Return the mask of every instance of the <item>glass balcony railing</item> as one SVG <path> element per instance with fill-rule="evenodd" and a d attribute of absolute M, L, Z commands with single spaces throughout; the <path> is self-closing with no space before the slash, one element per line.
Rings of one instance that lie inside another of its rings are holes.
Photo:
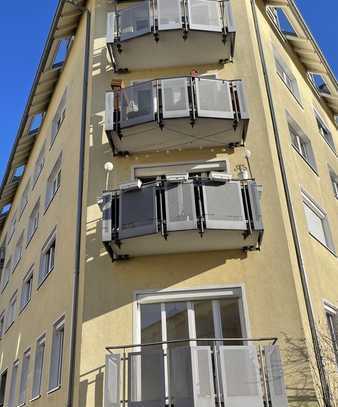
<path fill-rule="evenodd" d="M 235 30 L 230 0 L 158 0 L 156 1 L 142 1 L 123 8 L 119 7 L 107 16 L 107 45 L 115 71 L 183 65 L 225 62 L 232 59 L 234 50 Z M 215 34 L 220 38 L 215 41 Z M 142 58 L 136 57 L 142 54 Z"/>
<path fill-rule="evenodd" d="M 148 183 L 141 185 L 141 181 L 135 181 L 130 184 L 122 185 L 119 190 L 104 193 L 100 204 L 103 212 L 102 229 L 102 239 L 113 260 L 134 256 L 138 256 L 185 252 L 224 250 L 254 250 L 260 246 L 263 234 L 263 227 L 260 203 L 260 194 L 261 188 L 252 180 L 240 181 L 226 180 L 218 180 L 210 178 L 197 177 L 180 181 L 174 179 Z"/>
<path fill-rule="evenodd" d="M 249 339 L 245 338 L 225 339 L 212 339 L 182 340 L 107 348 L 109 353 L 106 357 L 104 395 L 107 406 L 144 407 L 182 407 L 212 407 L 237 406 L 260 407 L 266 406 L 277 407 L 288 407 L 288 402 L 284 378 L 283 366 L 278 345 L 275 338 Z"/>
<path fill-rule="evenodd" d="M 245 140 L 248 121 L 248 115 L 243 84 L 241 80 L 231 81 L 198 77 L 176 77 L 143 82 L 106 94 L 106 119 L 105 128 L 114 152 L 118 153 L 122 151 L 130 153 L 143 151 L 218 146 L 235 146 L 240 144 Z"/>

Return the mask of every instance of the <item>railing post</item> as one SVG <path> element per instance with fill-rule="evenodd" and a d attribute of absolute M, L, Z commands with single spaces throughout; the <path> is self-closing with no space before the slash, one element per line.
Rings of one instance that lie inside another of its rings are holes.
<path fill-rule="evenodd" d="M 221 385 L 220 375 L 219 366 L 219 351 L 218 346 L 216 341 L 214 341 L 212 346 L 213 346 L 214 363 L 215 371 L 215 384 L 214 382 L 217 401 L 218 406 L 221 407 L 222 405 Z"/>
<path fill-rule="evenodd" d="M 261 378 L 263 381 L 263 385 L 264 395 L 266 403 L 266 406 L 269 407 L 269 397 L 266 379 L 266 375 L 265 368 L 264 358 L 262 346 L 261 344 L 258 345 L 259 351 L 260 360 L 261 368 Z"/>
<path fill-rule="evenodd" d="M 184 20 L 183 27 L 183 39 L 186 40 L 188 36 L 188 11 L 187 13 L 188 5 L 188 0 L 182 0 L 183 2 L 183 10 L 184 14 L 183 16 Z"/>
<path fill-rule="evenodd" d="M 126 367 L 127 355 L 125 347 L 123 350 L 123 387 L 122 391 L 123 407 L 126 407 L 126 386 Z"/>
<path fill-rule="evenodd" d="M 195 93 L 194 80 L 191 76 L 190 78 L 190 83 L 191 101 L 191 126 L 193 127 L 195 123 L 196 119 L 196 115 L 195 100 Z"/>

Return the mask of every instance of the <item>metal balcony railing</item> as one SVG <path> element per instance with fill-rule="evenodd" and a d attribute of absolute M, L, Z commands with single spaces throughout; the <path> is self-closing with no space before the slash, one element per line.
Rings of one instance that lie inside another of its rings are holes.
<path fill-rule="evenodd" d="M 257 339 L 241 338 L 208 338 L 204 339 L 186 339 L 146 344 L 107 347 L 105 375 L 105 407 L 154 407 L 182 407 L 213 407 L 240 406 L 261 407 L 265 406 L 278 407 L 287 407 L 288 403 L 285 386 L 282 362 L 276 338 L 261 338 Z"/>
<path fill-rule="evenodd" d="M 176 249 L 182 251 L 186 246 L 186 251 L 211 250 L 219 250 L 228 248 L 252 250 L 260 246 L 263 234 L 263 227 L 260 203 L 260 193 L 261 189 L 254 180 L 238 181 L 231 180 L 225 181 L 217 181 L 209 178 L 197 177 L 179 181 L 172 181 L 164 180 L 141 185 L 136 183 L 125 189 L 103 193 L 101 206 L 103 211 L 102 230 L 102 240 L 114 260 L 116 253 L 128 255 L 125 251 L 132 250 L 133 241 L 137 247 L 137 253 L 142 256 L 142 246 L 138 246 L 137 239 L 143 237 L 156 235 L 163 238 L 161 242 L 149 240 L 148 246 L 144 248 L 143 254 L 160 254 L 164 252 L 175 252 Z M 182 236 L 183 243 L 179 243 L 179 235 L 171 241 L 171 235 L 176 232 L 185 232 L 190 234 Z M 204 243 L 198 238 L 198 234 L 206 239 Z M 229 232 L 229 236 L 220 234 L 220 231 Z"/>
<path fill-rule="evenodd" d="M 120 140 L 128 133 L 128 128 L 153 123 L 163 130 L 171 119 L 182 119 L 176 122 L 177 131 L 191 123 L 193 133 L 189 140 L 199 132 L 199 121 L 204 119 L 215 120 L 207 128 L 203 128 L 203 138 L 210 139 L 209 144 L 230 144 L 237 145 L 245 139 L 248 117 L 249 119 L 243 84 L 240 80 L 230 81 L 215 79 L 208 79 L 201 77 L 176 77 L 152 80 L 140 83 L 106 94 L 106 121 L 105 126 L 108 137 L 115 151 L 117 142 L 113 139 L 116 134 Z M 227 141 L 221 136 L 227 132 L 231 133 Z M 226 121 L 230 122 L 231 128 L 227 127 Z M 161 133 L 159 133 L 158 142 L 160 144 Z M 182 134 L 182 144 L 184 141 L 184 134 Z M 170 123 L 171 129 L 174 123 Z M 148 137 L 145 133 L 142 137 Z M 220 127 L 215 130 L 214 126 Z M 239 129 L 240 124 L 244 125 Z M 241 132 L 238 135 L 237 129 Z"/>
<path fill-rule="evenodd" d="M 125 8 L 118 7 L 116 2 L 114 12 L 108 13 L 107 18 L 107 44 L 114 68 L 118 71 L 121 67 L 119 63 L 119 59 L 123 59 L 123 52 L 129 46 L 128 41 L 144 36 L 148 34 L 152 34 L 156 42 L 161 42 L 162 37 L 167 40 L 169 34 L 178 31 L 182 33 L 182 42 L 187 39 L 191 40 L 194 31 L 207 32 L 219 34 L 220 38 L 219 42 L 223 45 L 223 56 L 219 54 L 219 59 L 210 62 L 215 63 L 224 60 L 231 59 L 233 55 L 235 34 L 234 21 L 230 1 L 226 0 L 152 0 L 139 2 Z M 230 42 L 229 51 L 229 56 L 224 50 L 224 45 Z M 155 53 L 159 48 L 154 46 Z M 174 41 L 173 37 L 170 41 Z M 175 58 L 174 54 L 171 58 Z"/>

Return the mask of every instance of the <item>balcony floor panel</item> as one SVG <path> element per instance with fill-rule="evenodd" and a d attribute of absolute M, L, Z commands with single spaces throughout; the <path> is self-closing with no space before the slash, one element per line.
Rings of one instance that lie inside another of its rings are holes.
<path fill-rule="evenodd" d="M 244 231 L 226 230 L 207 230 L 201 238 L 197 230 L 189 231 L 170 232 L 167 241 L 159 234 L 128 239 L 123 241 L 120 249 L 114 248 L 117 254 L 124 255 L 128 255 L 132 257 L 138 256 L 159 255 L 163 254 L 182 253 L 210 251 L 233 250 L 240 250 L 246 247 L 256 247 L 259 237 L 259 232 L 255 231 L 251 235 L 244 239 L 243 235 Z"/>
<path fill-rule="evenodd" d="M 123 136 L 121 140 L 115 133 L 113 136 L 113 142 L 118 151 L 127 151 L 130 153 L 137 153 L 149 151 L 200 148 L 223 146 L 231 144 L 241 144 L 245 128 L 247 124 L 247 120 L 241 120 L 238 124 L 236 129 L 234 129 L 232 120 L 202 118 L 198 118 L 192 128 L 189 117 L 182 119 L 175 119 L 165 120 L 163 131 L 159 128 L 158 124 L 153 122 L 139 125 L 133 127 L 122 129 Z"/>
<path fill-rule="evenodd" d="M 159 31 L 159 41 L 156 42 L 153 35 L 149 34 L 122 42 L 122 53 L 118 53 L 114 45 L 114 55 L 116 59 L 117 69 L 139 70 L 157 68 L 165 68 L 177 66 L 190 66 L 208 64 L 218 64 L 220 60 L 225 60 L 230 58 L 231 52 L 231 42 L 229 34 L 225 45 L 222 40 L 222 33 L 201 31 L 190 31 L 186 40 L 183 39 L 183 35 L 181 30 Z"/>

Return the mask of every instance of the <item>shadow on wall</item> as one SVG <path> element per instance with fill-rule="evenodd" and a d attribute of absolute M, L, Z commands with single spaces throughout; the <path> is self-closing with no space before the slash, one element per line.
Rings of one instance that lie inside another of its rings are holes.
<path fill-rule="evenodd" d="M 84 373 L 80 378 L 80 390 L 79 407 L 84 407 L 88 406 L 87 400 L 88 398 L 88 394 L 94 394 L 94 403 L 89 404 L 96 407 L 103 407 L 104 381 L 104 366 L 101 366 L 89 372 Z M 94 378 L 90 380 L 85 378 L 89 375 Z M 95 387 L 95 390 L 89 389 L 90 387 Z"/>

